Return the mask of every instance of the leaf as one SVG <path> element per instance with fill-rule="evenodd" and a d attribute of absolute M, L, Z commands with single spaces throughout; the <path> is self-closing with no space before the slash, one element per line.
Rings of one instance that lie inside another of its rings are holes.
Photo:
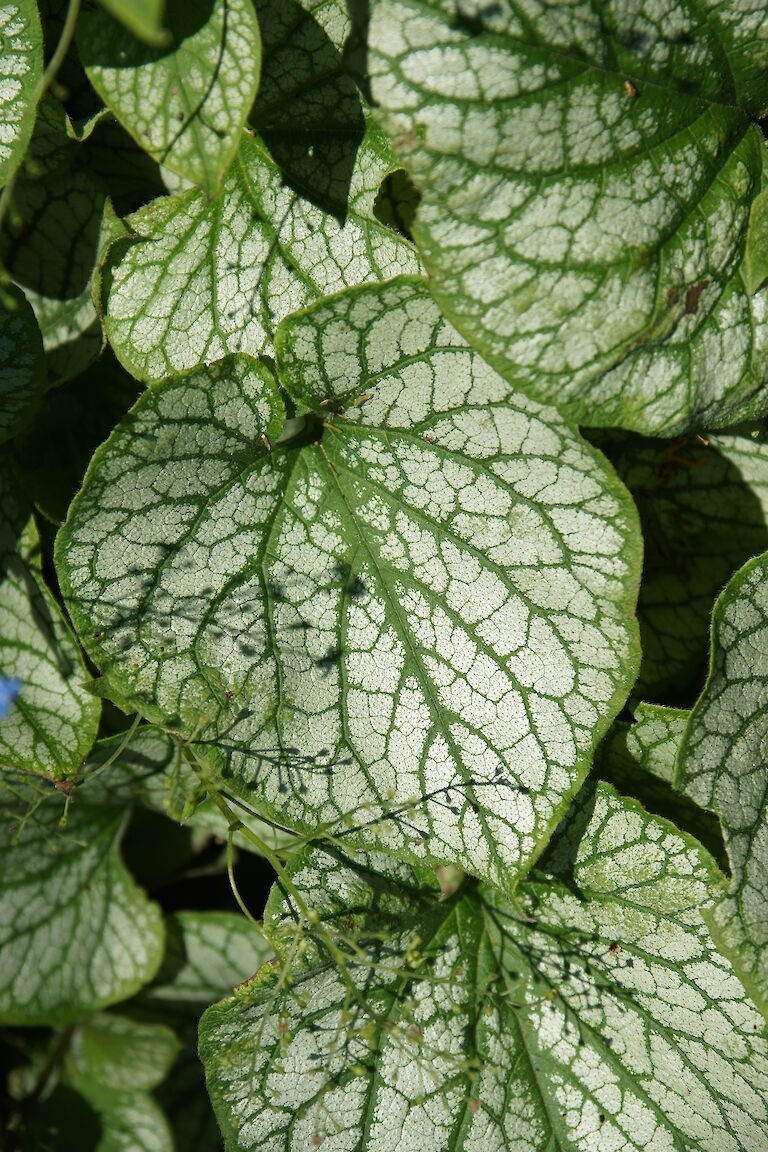
<path fill-rule="evenodd" d="M 640 703 L 634 706 L 633 723 L 616 721 L 595 753 L 594 771 L 597 777 L 611 783 L 622 795 L 638 799 L 647 810 L 672 822 L 679 829 L 692 835 L 708 850 L 723 869 L 727 871 L 727 859 L 718 822 L 710 813 L 697 806 L 691 799 L 673 788 L 676 761 L 690 714 L 686 711 Z"/>
<path fill-rule="evenodd" d="M 197 1054 L 197 1029 L 200 1012 L 212 1002 L 231 993 L 233 987 L 248 978 L 275 954 L 261 933 L 241 915 L 224 912 L 181 912 L 167 918 L 166 951 L 162 966 L 153 983 L 142 992 L 137 1004 L 153 1013 L 153 1019 L 165 1020 L 172 1026 L 182 1046 L 175 1064 L 155 1093 L 171 1124 L 178 1150 L 192 1149 L 196 1152 L 221 1152 L 221 1136 L 206 1092 L 203 1069 Z"/>
<path fill-rule="evenodd" d="M 728 964 L 714 949 L 700 911 L 722 892 L 721 879 L 708 856 L 678 831 L 600 785 L 582 793 L 536 880 L 522 885 L 518 907 L 492 889 L 470 883 L 444 902 L 429 875 L 377 856 L 349 862 L 332 849 L 310 853 L 293 866 L 293 884 L 321 927 L 309 927 L 301 905 L 272 900 L 270 933 L 280 942 L 281 966 L 266 968 L 238 996 L 211 1007 L 201 1021 L 201 1055 L 228 1151 L 286 1152 L 310 1147 L 421 1150 L 527 1149 L 712 1152 L 765 1148 L 768 1137 L 768 1046 L 760 1022 Z M 345 974 L 328 958 L 332 943 L 348 958 Z M 298 959 L 297 941 L 310 945 Z"/>
<path fill-rule="evenodd" d="M 677 755 L 689 714 L 682 710 L 660 707 L 650 704 L 638 704 L 634 711 L 634 722 L 630 724 L 617 721 L 600 749 L 607 758 L 623 761 L 627 774 L 634 768 L 636 774 L 646 773 L 667 784 L 673 783 Z"/>
<path fill-rule="evenodd" d="M 235 985 L 247 979 L 274 956 L 273 949 L 262 934 L 241 915 L 227 912 L 204 911 L 174 913 L 167 919 L 166 950 L 162 965 L 152 985 L 142 992 L 142 1003 L 160 1006 L 172 1012 L 192 1012 L 197 1015 L 201 1008 L 230 994 Z"/>
<path fill-rule="evenodd" d="M 649 3 L 526 7 L 515 3 L 454 3 L 447 0 L 380 0 L 370 22 L 371 84 L 381 119 L 422 197 L 412 230 L 438 303 L 463 334 L 500 372 L 539 400 L 556 403 L 575 421 L 667 435 L 753 417 L 768 408 L 766 389 L 768 326 L 765 291 L 751 296 L 742 269 L 751 203 L 761 187 L 764 145 L 756 120 L 768 107 L 764 76 L 768 23 L 765 7 L 730 0 L 702 11 L 688 0 L 670 0 L 662 12 Z"/>
<path fill-rule="evenodd" d="M 311 411 L 299 440 L 263 450 L 277 438 L 266 407 L 265 382 L 242 360 L 151 388 L 98 454 L 56 546 L 59 578 L 74 621 L 113 698 L 186 735 L 197 755 L 262 815 L 309 832 L 328 825 L 352 843 L 379 844 L 402 856 L 458 865 L 507 886 L 531 864 L 586 773 L 592 749 L 625 698 L 637 658 L 631 616 L 638 565 L 634 509 L 601 458 L 552 412 L 515 396 L 442 318 L 422 282 L 407 279 L 344 293 L 292 318 L 277 335 L 277 360 L 282 384 Z"/>
<path fill-rule="evenodd" d="M 165 7 L 165 0 L 98 0 L 102 8 L 123 24 L 130 31 L 140 39 L 149 44 L 163 46 L 168 40 L 168 35 L 163 26 L 163 15 Z"/>
<path fill-rule="evenodd" d="M 317 298 L 356 284 L 421 271 L 413 246 L 376 218 L 374 206 L 380 184 L 396 165 L 383 133 L 368 122 L 366 109 L 346 53 L 354 28 L 343 3 L 306 3 L 307 12 L 292 0 L 259 0 L 258 11 L 263 37 L 263 73 L 252 119 L 263 138 L 245 138 L 215 200 L 191 190 L 155 201 L 129 219 L 137 242 L 115 254 L 106 325 L 108 337 L 119 358 L 137 378 L 149 382 L 217 360 L 229 353 L 270 354 L 278 321 Z"/>
<path fill-rule="evenodd" d="M 67 1057 L 70 1066 L 78 1075 L 107 1090 L 119 1092 L 149 1091 L 159 1085 L 168 1073 L 178 1052 L 178 1043 L 172 1031 L 160 1025 L 144 1023 L 111 1013 L 97 1013 L 76 1028 L 73 1034 Z"/>
<path fill-rule="evenodd" d="M 0 15 L 0 185 L 4 185 L 20 163 L 32 133 L 35 111 L 34 102 L 43 73 L 43 40 L 37 5 L 33 0 L 16 0 L 1 7 Z"/>
<path fill-rule="evenodd" d="M 754 199 L 751 210 L 747 235 L 745 257 L 745 266 L 746 282 L 750 292 L 754 293 L 760 289 L 768 278 L 768 152 L 764 149 L 763 154 L 764 164 L 763 189 Z"/>
<path fill-rule="evenodd" d="M 765 700 L 768 675 L 768 558 L 765 554 L 747 563 L 732 579 L 715 605 L 712 623 L 712 661 L 705 689 L 693 710 L 679 756 L 676 785 L 701 806 L 712 809 L 720 819 L 731 868 L 732 881 L 727 898 L 713 912 L 714 932 L 761 1010 L 768 1018 L 768 905 L 765 894 L 768 881 L 768 812 L 764 780 L 768 725 Z"/>
<path fill-rule="evenodd" d="M 258 85 L 260 58 L 259 30 L 251 0 L 169 0 L 165 16 L 170 42 L 161 48 L 144 45 L 97 8 L 84 14 L 78 29 L 78 48 L 86 73 L 98 93 L 132 136 L 153 159 L 215 195 L 226 170 L 235 155 Z"/>
<path fill-rule="evenodd" d="M 705 678 L 711 612 L 716 598 L 734 571 L 748 559 L 768 549 L 768 444 L 763 426 L 746 426 L 699 437 L 682 437 L 673 441 L 649 440 L 612 433 L 591 437 L 604 450 L 635 499 L 641 519 L 645 548 L 644 569 L 638 605 L 643 658 L 634 697 L 690 707 Z"/>
<path fill-rule="evenodd" d="M 38 399 L 47 384 L 42 338 L 34 313 L 23 293 L 15 286 L 5 283 L 0 286 L 0 443 L 15 435 L 30 419 Z"/>
<path fill-rule="evenodd" d="M 40 575 L 39 542 L 28 508 L 18 494 L 7 457 L 0 460 L 0 667 L 4 675 L 22 681 L 10 711 L 0 719 L 0 757 L 3 763 L 47 775 L 60 781 L 76 775 L 96 736 L 101 704 L 83 687 L 88 675 L 78 648 L 58 605 Z"/>
<path fill-rule="evenodd" d="M 102 1130 L 96 1152 L 174 1152 L 174 1142 L 166 1118 L 148 1091 L 160 1084 L 169 1072 L 178 1051 L 178 1042 L 172 1031 L 158 1024 L 149 1024 L 105 1013 L 93 1016 L 74 1030 L 63 1071 L 64 1082 L 74 1087 L 99 1114 Z"/>
<path fill-rule="evenodd" d="M 163 924 L 159 910 L 135 884 L 120 860 L 117 842 L 124 822 L 124 807 L 90 801 L 87 795 L 74 794 L 65 829 L 59 823 L 63 810 L 63 797 L 47 784 L 23 773 L 5 769 L 0 778 L 0 845 L 4 868 L 0 884 L 0 1021 L 11 1024 L 64 1026 L 94 1010 L 125 999 L 153 978 L 163 954 Z"/>
<path fill-rule="evenodd" d="M 56 129 L 50 118 L 42 118 L 31 146 L 33 176 L 28 165 L 16 180 L 8 219 L 0 243 L 0 256 L 8 273 L 24 291 L 35 312 L 42 333 L 51 384 L 76 376 L 95 359 L 102 346 L 101 329 L 92 298 L 92 281 L 101 248 L 113 227 L 114 217 L 105 207 L 105 195 L 82 165 L 81 146 Z"/>

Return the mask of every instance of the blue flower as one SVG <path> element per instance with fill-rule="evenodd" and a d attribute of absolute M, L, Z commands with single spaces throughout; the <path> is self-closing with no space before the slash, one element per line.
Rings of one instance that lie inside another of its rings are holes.
<path fill-rule="evenodd" d="M 0 676 L 0 718 L 4 717 L 10 709 L 16 696 L 19 692 L 22 686 L 22 681 L 17 678 L 12 678 L 8 679 Z"/>

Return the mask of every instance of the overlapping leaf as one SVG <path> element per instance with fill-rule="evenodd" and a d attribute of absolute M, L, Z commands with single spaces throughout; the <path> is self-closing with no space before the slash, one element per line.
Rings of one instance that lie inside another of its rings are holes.
<path fill-rule="evenodd" d="M 169 0 L 164 20 L 171 44 L 155 49 L 141 43 L 111 18 L 97 9 L 85 14 L 79 26 L 78 41 L 80 55 L 90 81 L 121 122 L 154 160 L 215 195 L 224 173 L 234 156 L 258 86 L 260 56 L 259 29 L 251 0 Z"/>
<path fill-rule="evenodd" d="M 27 506 L 17 492 L 15 479 L 7 458 L 0 459 L 0 674 L 21 681 L 21 688 L 9 711 L 0 720 L 0 756 L 5 764 L 62 779 L 76 775 L 96 736 L 101 704 L 84 686 L 89 677 L 79 650 L 57 604 L 41 577 L 38 538 Z"/>
<path fill-rule="evenodd" d="M 215 200 L 193 190 L 155 201 L 129 219 L 136 243 L 116 253 L 106 326 L 109 338 L 123 364 L 140 379 L 151 381 L 210 362 L 234 352 L 269 353 L 278 321 L 317 298 L 355 284 L 419 271 L 420 261 L 409 243 L 375 218 L 375 197 L 386 174 L 397 167 L 382 133 L 370 125 L 345 47 L 355 31 L 345 4 L 262 0 L 257 6 L 264 39 L 263 75 L 252 119 L 262 136 L 245 139 Z"/>
<path fill-rule="evenodd" d="M 60 826 L 65 798 L 48 784 L 7 768 L 0 777 L 0 848 L 4 865 L 0 885 L 0 1019 L 7 1024 L 65 1024 L 131 995 L 154 976 L 163 954 L 162 915 L 133 881 L 119 858 L 118 840 L 124 821 L 124 807 L 105 804 L 103 795 L 92 801 L 86 793 L 74 797 L 65 829 Z"/>
<path fill-rule="evenodd" d="M 278 340 L 278 367 L 288 391 L 312 410 L 301 441 L 266 451 L 280 425 L 265 372 L 243 357 L 150 390 L 99 453 L 58 541 L 58 567 L 64 593 L 84 641 L 116 698 L 166 724 L 179 725 L 202 759 L 227 775 L 230 785 L 278 822 L 311 830 L 327 823 L 356 843 L 377 843 L 405 856 L 453 862 L 507 885 L 533 860 L 586 772 L 592 747 L 624 700 L 636 661 L 631 613 L 637 578 L 636 523 L 628 498 L 600 458 L 553 412 L 517 397 L 443 319 L 420 280 L 349 291 L 286 322 Z"/>
<path fill-rule="evenodd" d="M 144 1023 L 117 1015 L 104 1013 L 93 1016 L 73 1031 L 63 1070 L 63 1081 L 78 1091 L 98 1114 L 102 1130 L 97 1152 L 174 1152 L 175 1146 L 168 1122 L 150 1092 L 165 1078 L 178 1051 L 178 1043 L 173 1033 L 161 1025 Z"/>
<path fill-rule="evenodd" d="M 680 755 L 676 784 L 702 806 L 711 809 L 720 817 L 733 879 L 728 897 L 713 913 L 717 934 L 764 1013 L 768 1015 L 768 902 L 768 770 L 765 763 L 768 746 L 768 557 L 762 556 L 746 564 L 733 578 L 716 604 L 712 627 L 712 663 L 706 686 L 691 716 Z"/>
<path fill-rule="evenodd" d="M 666 441 L 611 434 L 598 435 L 593 439 L 611 459 L 639 508 L 644 538 L 644 570 L 638 605 L 643 661 L 633 693 L 638 699 L 690 705 L 705 679 L 710 620 L 714 602 L 734 571 L 749 559 L 768 549 L 768 445 L 762 426 L 746 427 Z"/>
<path fill-rule="evenodd" d="M 33 130 L 35 113 L 34 99 L 43 72 L 43 44 L 38 7 L 35 0 L 15 0 L 0 7 L 0 110 L 0 186 L 4 185 L 20 161 Z"/>
<path fill-rule="evenodd" d="M 370 29 L 372 92 L 395 145 L 423 196 L 413 229 L 437 298 L 454 323 L 497 369 L 537 398 L 557 403 L 583 423 L 620 426 L 663 435 L 745 419 L 768 408 L 767 292 L 752 294 L 742 269 L 751 204 L 764 185 L 765 148 L 755 120 L 768 109 L 765 68 L 768 19 L 764 5 L 748 0 L 698 6 L 685 0 L 671 0 L 662 7 L 648 2 L 526 6 L 513 0 L 490 4 L 447 0 L 383 0 L 373 8 Z"/>
<path fill-rule="evenodd" d="M 709 857 L 691 840 L 601 784 L 581 795 L 535 880 L 522 886 L 519 905 L 511 905 L 497 892 L 471 883 L 444 901 L 426 873 L 371 856 L 354 864 L 331 851 L 310 853 L 292 871 L 297 893 L 287 907 L 276 897 L 269 931 L 279 946 L 278 965 L 262 971 L 238 997 L 211 1007 L 201 1022 L 201 1052 L 228 1151 L 288 1152 L 318 1145 L 335 1150 L 444 1152 L 529 1149 L 707 1152 L 768 1148 L 768 1049 L 761 1022 L 726 961 L 714 948 L 701 914 L 721 893 L 723 884 Z M 331 957 L 333 947 L 347 960 L 343 971 Z"/>
<path fill-rule="evenodd" d="M 673 822 L 676 827 L 693 835 L 709 851 L 724 870 L 728 867 L 719 823 L 711 813 L 701 808 L 687 796 L 674 788 L 676 761 L 690 714 L 685 711 L 643 703 L 635 705 L 632 723 L 617 720 L 597 750 L 594 766 L 595 774 L 615 786 L 620 794 L 638 799 L 646 809 Z"/>
<path fill-rule="evenodd" d="M 213 1002 L 231 994 L 233 988 L 247 979 L 275 954 L 259 931 L 242 916 L 223 912 L 185 912 L 168 918 L 166 956 L 156 979 L 140 998 L 142 1009 L 152 1009 L 153 1018 L 165 1019 L 172 1025 L 182 1047 L 170 1074 L 154 1093 L 172 1125 L 177 1150 L 193 1149 L 198 1152 L 221 1152 L 221 1135 L 206 1092 L 203 1068 L 197 1053 L 198 1020 L 203 1010 Z"/>

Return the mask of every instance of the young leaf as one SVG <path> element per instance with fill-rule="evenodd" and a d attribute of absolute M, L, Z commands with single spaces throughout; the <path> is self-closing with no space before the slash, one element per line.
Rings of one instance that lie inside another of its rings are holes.
<path fill-rule="evenodd" d="M 96 736 L 101 709 L 100 702 L 83 687 L 89 676 L 78 648 L 59 607 L 44 582 L 39 569 L 39 543 L 29 509 L 19 495 L 7 457 L 0 460 L 0 670 L 22 683 L 9 711 L 0 720 L 0 757 L 3 763 L 47 775 L 60 781 L 76 775 Z"/>
<path fill-rule="evenodd" d="M 101 97 L 139 144 L 158 162 L 215 195 L 228 166 L 233 159 L 258 85 L 260 58 L 259 31 L 251 0 L 169 0 L 164 21 L 170 36 L 170 44 L 157 49 L 141 43 L 107 15 L 96 9 L 84 13 L 78 29 L 78 47 L 86 74 Z"/>
<path fill-rule="evenodd" d="M 21 290 L 12 284 L 4 283 L 0 285 L 0 443 L 17 434 L 30 419 L 37 401 L 47 384 L 47 378 L 41 333 L 33 310 Z"/>
<path fill-rule="evenodd" d="M 766 708 L 766 682 L 768 678 L 768 558 L 766 554 L 746 564 L 732 579 L 716 604 L 712 624 L 712 661 L 706 686 L 692 713 L 679 756 L 676 784 L 699 804 L 714 811 L 720 818 L 733 878 L 728 896 L 713 912 L 714 930 L 762 1012 L 768 1017 L 768 901 L 768 808 L 765 785 L 765 761 L 768 744 L 768 714 Z"/>
<path fill-rule="evenodd" d="M 153 977 L 163 954 L 163 924 L 159 909 L 137 887 L 121 862 L 117 843 L 124 820 L 124 807 L 89 801 L 87 795 L 73 797 L 66 828 L 59 826 L 64 804 L 62 795 L 49 785 L 26 774 L 6 769 L 0 778 L 0 845 L 4 869 L 0 881 L 0 1020 L 5 1023 L 66 1025 L 94 1010 L 127 998 Z"/>
<path fill-rule="evenodd" d="M 764 1148 L 768 1143 L 768 1049 L 761 1022 L 728 964 L 714 949 L 701 913 L 722 892 L 722 881 L 707 854 L 677 830 L 601 785 L 582 793 L 535 880 L 521 886 L 519 907 L 488 887 L 469 884 L 444 901 L 427 875 L 376 855 L 354 863 L 320 848 L 297 862 L 291 877 L 303 904 L 273 901 L 270 934 L 279 942 L 278 964 L 265 969 L 237 997 L 211 1007 L 201 1020 L 201 1053 L 228 1152 L 298 1152 L 309 1147 L 384 1152 L 393 1149 L 444 1152 L 527 1149 L 716 1152 Z"/>
<path fill-rule="evenodd" d="M 35 0 L 15 0 L 0 7 L 0 136 L 0 187 L 6 183 L 22 159 L 33 130 L 35 114 L 33 102 L 43 71 L 43 43 L 38 7 Z"/>
<path fill-rule="evenodd" d="M 531 10 L 511 2 L 458 5 L 446 0 L 381 0 L 373 9 L 370 27 L 372 90 L 386 126 L 422 197 L 413 228 L 436 298 L 458 328 L 498 370 L 540 400 L 553 402 L 582 423 L 619 426 L 664 435 L 746 419 L 768 409 L 766 292 L 751 297 L 742 269 L 751 203 L 761 187 L 764 144 L 755 120 L 768 109 L 768 90 L 764 76 L 768 18 L 765 7 L 731 0 L 701 12 L 690 0 L 670 0 L 662 13 L 649 2 L 534 6 Z"/>
<path fill-rule="evenodd" d="M 310 407 L 303 443 L 274 446 L 264 381 L 241 360 L 152 388 L 99 452 L 57 542 L 58 574 L 75 622 L 113 697 L 184 733 L 203 762 L 225 773 L 230 787 L 282 824 L 314 831 L 326 822 L 352 842 L 383 845 L 404 857 L 453 862 L 506 886 L 528 867 L 584 777 L 593 747 L 626 697 L 637 659 L 632 612 L 639 564 L 634 508 L 603 460 L 554 412 L 517 397 L 444 321 L 421 280 L 357 289 L 320 303 L 286 323 L 277 340 L 278 368 L 287 391 Z M 339 413 L 344 397 L 357 394 L 359 403 Z"/>
<path fill-rule="evenodd" d="M 641 518 L 645 549 L 643 578 L 637 605 L 643 656 L 638 680 L 632 692 L 636 698 L 690 706 L 705 678 L 711 614 L 717 596 L 735 570 L 747 560 L 768 549 L 768 443 L 762 426 L 744 427 L 699 436 L 682 437 L 671 441 L 645 440 L 626 434 L 597 435 L 591 439 L 606 453 L 633 496 Z"/>

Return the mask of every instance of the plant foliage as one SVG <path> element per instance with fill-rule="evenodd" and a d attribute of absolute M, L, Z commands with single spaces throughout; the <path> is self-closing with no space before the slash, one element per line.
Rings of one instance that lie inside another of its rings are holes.
<path fill-rule="evenodd" d="M 768 153 L 768 14 L 759 0 L 602 0 L 525 4 L 509 0 L 12 0 L 0 11 L 0 1146 L 17 1152 L 555 1152 L 768 1152 Z"/>

